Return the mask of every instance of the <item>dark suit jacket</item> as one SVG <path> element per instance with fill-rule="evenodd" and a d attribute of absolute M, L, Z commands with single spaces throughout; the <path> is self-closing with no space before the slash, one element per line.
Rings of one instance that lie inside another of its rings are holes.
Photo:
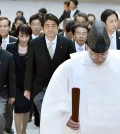
<path fill-rule="evenodd" d="M 0 49 L 0 94 L 1 96 L 1 92 L 6 89 L 7 89 L 7 90 L 9 97 L 15 97 L 15 84 L 14 69 L 14 63 L 12 54 L 11 54 L 8 52 L 2 49 Z"/>
<path fill-rule="evenodd" d="M 64 10 L 62 15 L 61 15 L 59 19 L 59 23 L 61 23 L 65 18 L 66 20 L 66 15 L 67 11 Z"/>
<path fill-rule="evenodd" d="M 37 95 L 43 88 L 47 87 L 48 84 L 53 73 L 58 66 L 65 61 L 70 58 L 70 56 L 69 54 L 74 52 L 74 50 L 73 46 L 72 41 L 62 36 L 58 35 L 57 36 L 57 41 L 56 48 L 53 59 L 51 60 L 47 47 L 45 39 L 45 37 L 44 35 L 42 36 L 32 40 L 29 47 L 28 52 L 28 58 L 26 70 L 25 81 L 25 89 L 30 91 L 31 90 L 33 89 L 33 96 Z"/>
<path fill-rule="evenodd" d="M 26 67 L 27 55 L 28 54 L 25 55 L 24 60 L 25 61 L 21 60 L 21 59 L 18 53 L 18 40 L 16 43 L 12 43 L 7 45 L 7 49 L 6 50 L 13 54 L 13 57 L 15 65 L 15 70 L 16 84 L 17 87 L 25 89 L 24 88 L 24 80 Z"/>
<path fill-rule="evenodd" d="M 117 49 L 120 50 L 120 31 L 116 31 L 116 39 Z"/>
<path fill-rule="evenodd" d="M 10 35 L 9 36 L 9 43 L 16 42 L 17 40 L 17 38 Z"/>
<path fill-rule="evenodd" d="M 64 36 L 64 31 L 60 32 L 58 34 L 62 36 Z"/>

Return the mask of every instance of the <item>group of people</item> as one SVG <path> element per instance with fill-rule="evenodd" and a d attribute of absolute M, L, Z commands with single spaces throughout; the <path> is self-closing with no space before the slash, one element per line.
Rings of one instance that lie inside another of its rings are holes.
<path fill-rule="evenodd" d="M 54 14 L 48 13 L 45 8 L 40 9 L 39 12 L 33 15 L 29 19 L 29 23 L 26 22 L 23 11 L 17 11 L 15 20 L 11 30 L 11 21 L 6 17 L 0 17 L 0 73 L 0 134 L 4 131 L 8 133 L 13 134 L 14 132 L 12 128 L 13 116 L 13 108 L 14 110 L 14 120 L 17 134 L 26 134 L 26 128 L 32 114 L 32 110 L 34 109 L 34 114 L 36 114 L 37 126 L 40 126 L 40 134 L 73 134 L 71 133 L 80 134 L 107 134 L 105 133 L 114 134 L 118 134 L 119 130 L 119 88 L 119 58 L 120 52 L 116 50 L 120 48 L 120 33 L 118 30 L 118 14 L 113 9 L 105 9 L 101 14 L 101 20 L 97 21 L 94 14 L 87 14 L 82 12 L 77 9 L 78 1 L 74 0 L 64 1 L 65 10 L 59 19 Z M 79 116 L 79 122 L 72 121 L 72 89 L 75 87 L 80 89 Z M 63 30 L 59 29 L 59 25 L 63 20 Z"/>

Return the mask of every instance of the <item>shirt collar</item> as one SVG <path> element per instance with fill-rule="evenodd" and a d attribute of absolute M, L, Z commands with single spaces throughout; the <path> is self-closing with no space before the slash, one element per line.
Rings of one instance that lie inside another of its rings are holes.
<path fill-rule="evenodd" d="M 54 46 L 55 45 L 57 44 L 57 34 L 56 37 L 51 41 L 48 40 L 46 36 L 45 37 L 46 43 L 48 47 L 49 42 L 52 42 Z"/>
<path fill-rule="evenodd" d="M 116 31 L 111 35 L 108 36 L 111 37 L 112 35 L 112 38 L 116 39 Z"/>
<path fill-rule="evenodd" d="M 85 45 L 86 47 L 85 43 L 81 46 L 77 44 L 76 40 L 75 43 L 76 52 L 79 48 L 82 48 L 83 52 L 85 49 Z"/>
<path fill-rule="evenodd" d="M 35 39 L 37 37 L 39 37 L 33 34 L 32 35 L 32 39 Z"/>
<path fill-rule="evenodd" d="M 2 41 L 5 40 L 6 43 L 4 44 L 9 44 L 9 35 L 4 39 L 2 39 Z"/>

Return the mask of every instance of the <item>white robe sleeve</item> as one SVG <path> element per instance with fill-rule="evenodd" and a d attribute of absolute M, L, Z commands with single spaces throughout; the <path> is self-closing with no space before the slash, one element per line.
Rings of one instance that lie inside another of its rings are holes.
<path fill-rule="evenodd" d="M 66 124 L 71 116 L 71 96 L 69 93 L 68 73 L 69 71 L 68 66 L 69 66 L 68 62 L 70 61 L 68 61 L 64 63 L 56 70 L 51 79 L 45 94 L 43 101 L 41 115 L 40 130 L 40 134 L 62 134 L 63 131 L 66 125 Z"/>

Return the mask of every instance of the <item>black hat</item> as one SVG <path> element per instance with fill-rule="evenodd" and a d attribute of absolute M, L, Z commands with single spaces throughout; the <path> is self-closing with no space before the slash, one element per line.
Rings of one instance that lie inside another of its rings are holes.
<path fill-rule="evenodd" d="M 87 41 L 88 45 L 89 48 L 93 51 L 97 53 L 102 53 L 108 50 L 110 45 L 110 40 L 106 30 L 102 21 L 98 20 L 100 21 L 96 20 L 91 28 L 89 32 Z"/>

